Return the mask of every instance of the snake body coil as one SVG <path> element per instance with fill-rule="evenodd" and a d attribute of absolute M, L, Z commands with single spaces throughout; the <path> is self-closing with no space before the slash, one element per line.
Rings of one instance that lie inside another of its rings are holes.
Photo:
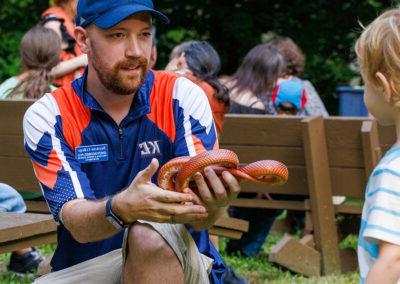
<path fill-rule="evenodd" d="M 222 171 L 228 171 L 240 180 L 246 180 L 259 183 L 263 183 L 273 185 L 286 183 L 288 179 L 288 169 L 283 163 L 273 160 L 261 160 L 239 167 L 239 160 L 236 154 L 232 151 L 223 149 L 213 150 L 201 153 L 193 157 L 184 156 L 172 159 L 168 162 L 160 169 L 158 177 L 158 183 L 161 188 L 174 191 L 180 191 L 188 186 L 195 173 L 202 172 L 207 167 L 212 167 L 216 173 L 222 173 Z"/>

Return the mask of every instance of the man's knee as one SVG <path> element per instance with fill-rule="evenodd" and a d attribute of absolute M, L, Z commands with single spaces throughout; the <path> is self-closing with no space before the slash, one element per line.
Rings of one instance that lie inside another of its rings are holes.
<path fill-rule="evenodd" d="M 158 256 L 169 257 L 175 257 L 174 252 L 161 235 L 150 226 L 145 224 L 136 223 L 130 228 L 128 236 L 128 242 L 129 252 L 137 256 L 143 253 L 147 255 L 154 254 Z"/>

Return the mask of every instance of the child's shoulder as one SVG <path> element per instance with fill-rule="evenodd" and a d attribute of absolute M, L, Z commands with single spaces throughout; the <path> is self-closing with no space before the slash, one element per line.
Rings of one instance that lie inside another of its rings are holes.
<path fill-rule="evenodd" d="M 394 147 L 387 151 L 378 164 L 375 168 L 373 172 L 372 176 L 375 176 L 383 174 L 388 174 L 392 176 L 396 176 L 400 177 L 400 146 L 396 146 L 398 147 Z"/>

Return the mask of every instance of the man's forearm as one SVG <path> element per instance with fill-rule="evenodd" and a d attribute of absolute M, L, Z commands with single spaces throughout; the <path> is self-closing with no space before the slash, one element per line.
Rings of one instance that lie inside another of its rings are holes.
<path fill-rule="evenodd" d="M 78 242 L 84 243 L 97 241 L 105 239 L 117 233 L 119 231 L 109 223 L 105 216 L 106 215 L 105 206 L 106 200 L 100 201 L 94 201 L 84 200 L 73 200 L 66 203 L 62 209 L 62 221 L 64 225 Z"/>

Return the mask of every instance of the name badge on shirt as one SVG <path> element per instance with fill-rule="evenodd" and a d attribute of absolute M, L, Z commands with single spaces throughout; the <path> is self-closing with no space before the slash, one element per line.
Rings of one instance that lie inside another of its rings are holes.
<path fill-rule="evenodd" d="M 99 162 L 108 161 L 108 145 L 106 144 L 102 144 L 98 145 L 93 145 L 76 147 L 75 152 L 75 156 L 76 160 L 80 163 L 86 163 Z"/>

